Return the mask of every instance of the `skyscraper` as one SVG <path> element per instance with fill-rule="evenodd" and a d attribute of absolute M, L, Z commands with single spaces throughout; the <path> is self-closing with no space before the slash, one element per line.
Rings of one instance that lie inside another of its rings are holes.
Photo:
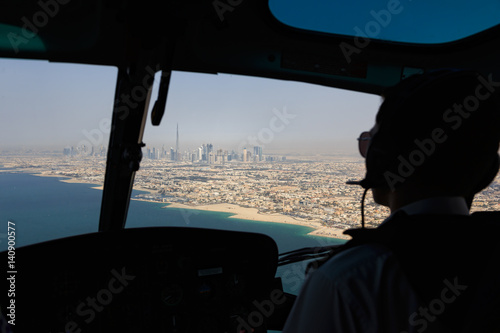
<path fill-rule="evenodd" d="M 175 157 L 175 161 L 179 161 L 179 129 L 178 124 L 177 122 L 177 127 L 176 140 L 176 144 Z"/>
<path fill-rule="evenodd" d="M 198 161 L 202 161 L 203 159 L 203 147 L 199 147 L 197 150 L 197 159 Z"/>
<path fill-rule="evenodd" d="M 261 161 L 263 160 L 262 151 L 262 147 L 258 146 L 254 146 L 254 156 L 256 161 Z"/>

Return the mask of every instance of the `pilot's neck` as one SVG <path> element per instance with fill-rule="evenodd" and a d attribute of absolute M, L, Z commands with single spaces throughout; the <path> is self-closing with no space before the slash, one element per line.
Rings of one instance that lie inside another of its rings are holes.
<path fill-rule="evenodd" d="M 393 215 L 397 211 L 403 211 L 409 215 L 422 214 L 445 215 L 469 215 L 469 210 L 465 198 L 458 196 L 436 196 L 412 202 L 395 210 L 390 209 Z"/>

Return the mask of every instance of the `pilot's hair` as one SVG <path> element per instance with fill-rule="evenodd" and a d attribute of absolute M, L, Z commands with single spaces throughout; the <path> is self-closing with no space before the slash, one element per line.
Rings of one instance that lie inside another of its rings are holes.
<path fill-rule="evenodd" d="M 498 171 L 499 159 L 498 154 L 500 138 L 500 89 L 490 76 L 485 78 L 474 71 L 441 70 L 430 73 L 415 75 L 388 89 L 384 94 L 384 100 L 375 119 L 380 128 L 372 143 L 378 156 L 373 157 L 385 160 L 376 162 L 382 173 L 392 172 L 393 175 L 401 176 L 401 170 L 406 171 L 414 167 L 414 172 L 403 172 L 405 180 L 417 180 L 423 186 L 429 186 L 448 190 L 450 195 L 470 196 L 480 191 L 491 183 Z M 405 181 L 395 182 L 397 186 Z"/>

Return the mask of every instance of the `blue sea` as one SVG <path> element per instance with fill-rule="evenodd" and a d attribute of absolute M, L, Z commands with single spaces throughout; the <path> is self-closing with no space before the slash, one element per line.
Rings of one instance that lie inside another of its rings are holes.
<path fill-rule="evenodd" d="M 25 173 L 3 172 L 0 175 L 0 220 L 4 230 L 0 230 L 0 250 L 6 250 L 7 221 L 15 222 L 16 232 L 16 246 L 18 247 L 53 239 L 97 231 L 102 197 L 102 190 L 93 189 L 94 185 L 62 182 L 60 177 L 41 177 Z M 229 218 L 232 213 L 212 212 L 174 208 L 165 208 L 166 204 L 131 200 L 126 227 L 129 228 L 155 226 L 172 226 L 208 228 L 262 233 L 270 236 L 276 241 L 280 253 L 308 246 L 322 246 L 332 244 L 342 244 L 344 240 L 307 235 L 312 229 L 308 227 L 267 222 L 261 222 Z M 280 267 L 277 274 L 283 277 L 285 288 L 290 292 L 298 292 L 298 278 L 303 270 L 304 264 Z M 142 192 L 134 191 L 132 197 Z"/>

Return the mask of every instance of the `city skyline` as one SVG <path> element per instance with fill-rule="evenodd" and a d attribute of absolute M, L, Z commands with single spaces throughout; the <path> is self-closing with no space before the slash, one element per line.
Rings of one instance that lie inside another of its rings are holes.
<path fill-rule="evenodd" d="M 244 147 L 242 151 L 238 151 L 225 149 L 214 149 L 214 145 L 210 143 L 206 144 L 201 144 L 198 148 L 190 150 L 176 150 L 172 147 L 169 149 L 162 145 L 161 148 L 157 147 L 143 147 L 143 157 L 147 159 L 156 160 L 165 160 L 173 162 L 187 162 L 213 164 L 223 164 L 234 161 L 241 162 L 262 162 L 285 161 L 287 156 L 278 156 L 275 154 L 263 154 L 263 149 L 259 146 L 253 146 L 252 149 Z M 71 147 L 71 153 L 75 150 Z M 65 152 L 70 150 L 65 148 Z"/>

